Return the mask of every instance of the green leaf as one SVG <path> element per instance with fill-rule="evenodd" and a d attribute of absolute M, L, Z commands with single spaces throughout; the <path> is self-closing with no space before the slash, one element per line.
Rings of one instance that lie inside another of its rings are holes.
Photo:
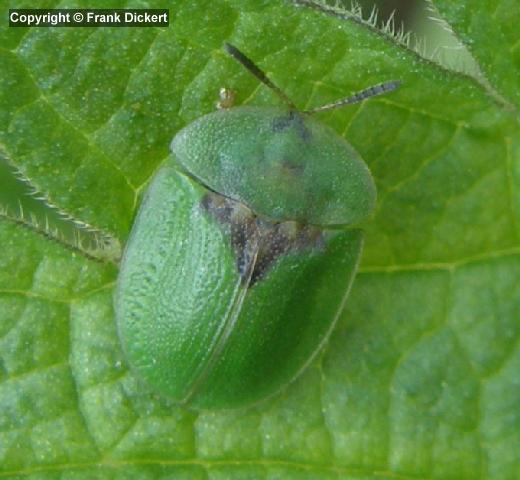
<path fill-rule="evenodd" d="M 518 22 L 520 15 L 518 11 L 518 4 L 513 0 L 482 1 L 474 0 L 465 3 L 442 0 L 433 0 L 434 3 L 458 36 L 466 45 L 475 56 L 481 68 L 490 81 L 492 88 L 494 88 L 518 109 L 520 105 L 519 75 L 520 67 L 520 36 L 518 32 Z"/>
<path fill-rule="evenodd" d="M 49 201 L 74 217 L 125 241 L 142 191 L 168 153 L 169 141 L 182 126 L 214 108 L 220 86 L 237 90 L 237 103 L 272 104 L 279 101 L 220 49 L 225 39 L 244 49 L 301 108 L 319 105 L 380 81 L 401 79 L 400 91 L 318 117 L 349 140 L 368 163 L 377 181 L 379 197 L 375 219 L 366 225 L 366 245 L 362 266 L 339 324 L 320 359 L 280 395 L 246 411 L 191 412 L 153 394 L 129 371 L 120 348 L 113 316 L 112 296 L 118 268 L 94 261 L 4 218 L 0 225 L 0 478 L 117 478 L 472 479 L 515 479 L 520 472 L 520 317 L 520 144 L 517 106 L 518 38 L 513 38 L 520 18 L 512 2 L 499 2 L 496 14 L 488 2 L 471 2 L 457 8 L 449 2 L 437 2 L 440 10 L 469 44 L 489 82 L 484 84 L 431 62 L 365 24 L 287 2 L 185 0 L 170 2 L 170 28 L 6 28 L 0 32 L 0 149 Z M 92 7 L 92 3 L 62 1 L 61 5 Z M 138 2 L 138 6 L 164 6 L 158 2 Z"/>

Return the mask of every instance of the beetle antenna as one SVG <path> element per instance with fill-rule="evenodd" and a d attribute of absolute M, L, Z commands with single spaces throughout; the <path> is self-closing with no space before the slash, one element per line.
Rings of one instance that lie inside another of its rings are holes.
<path fill-rule="evenodd" d="M 308 110 L 302 113 L 309 114 L 336 109 L 343 106 L 357 103 L 369 98 L 387 93 L 397 89 L 401 85 L 401 81 L 391 81 L 379 84 L 360 91 L 346 98 Z"/>
<path fill-rule="evenodd" d="M 296 106 L 282 90 L 272 82 L 258 66 L 235 46 L 229 43 L 225 42 L 224 47 L 227 53 L 240 63 L 253 75 L 277 94 L 292 110 L 297 110 Z"/>

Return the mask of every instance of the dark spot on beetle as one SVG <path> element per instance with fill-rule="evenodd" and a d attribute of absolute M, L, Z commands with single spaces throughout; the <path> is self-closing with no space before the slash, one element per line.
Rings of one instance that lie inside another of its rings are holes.
<path fill-rule="evenodd" d="M 209 193 L 203 196 L 201 201 L 201 205 L 205 211 L 209 212 L 218 219 L 220 223 L 229 224 L 231 220 L 231 216 L 233 211 L 233 206 L 231 202 L 226 198 L 220 195 L 213 193 Z"/>
<path fill-rule="evenodd" d="M 290 128 L 295 128 L 298 134 L 302 140 L 307 141 L 311 138 L 311 134 L 305 125 L 302 115 L 298 112 L 291 110 L 288 114 L 283 116 L 274 118 L 272 122 L 272 129 L 273 133 L 278 133 Z"/>
<path fill-rule="evenodd" d="M 255 239 L 258 235 L 253 219 L 240 222 L 232 222 L 231 227 L 231 243 L 236 253 L 237 258 L 236 261 L 237 269 L 243 282 L 245 282 L 251 275 L 251 268 L 254 268 L 254 258 L 257 247 Z"/>
<path fill-rule="evenodd" d="M 295 163 L 295 162 L 289 159 L 284 159 L 281 164 L 281 172 L 286 174 L 290 176 L 300 176 L 303 172 L 305 169 L 304 165 Z"/>
<path fill-rule="evenodd" d="M 296 223 L 297 222 L 287 222 L 275 223 L 257 219 L 257 223 L 260 231 L 260 240 L 256 263 L 251 278 L 250 287 L 264 278 L 269 271 L 283 255 L 293 252 L 300 252 L 311 249 L 323 250 L 324 242 L 322 231 L 317 228 Z"/>
<path fill-rule="evenodd" d="M 240 203 L 213 192 L 209 192 L 201 199 L 201 206 L 203 210 L 212 215 L 218 222 L 221 227 L 229 237 L 231 244 L 236 255 L 236 259 L 237 269 L 243 281 L 247 281 L 251 274 L 251 270 L 254 266 L 254 257 L 258 248 L 258 232 L 255 221 L 255 217 L 249 209 Z"/>
<path fill-rule="evenodd" d="M 324 243 L 322 231 L 315 227 L 302 225 L 295 222 L 272 222 L 256 216 L 246 207 L 240 203 L 212 192 L 205 195 L 201 201 L 202 209 L 212 215 L 219 223 L 222 229 L 229 235 L 231 245 L 235 251 L 237 271 L 244 283 L 249 282 L 248 287 L 252 287 L 265 276 L 281 256 L 288 253 L 302 251 L 309 249 L 323 249 Z"/>

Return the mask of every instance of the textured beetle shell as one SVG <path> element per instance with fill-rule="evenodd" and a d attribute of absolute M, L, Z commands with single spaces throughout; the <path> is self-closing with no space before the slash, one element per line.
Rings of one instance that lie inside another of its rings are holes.
<path fill-rule="evenodd" d="M 376 200 L 376 190 L 370 171 L 357 152 L 333 130 L 308 116 L 281 108 L 255 107 L 243 106 L 227 110 L 217 111 L 201 117 L 188 125 L 173 138 L 171 148 L 180 164 L 194 177 L 215 191 L 241 202 L 257 213 L 278 221 L 292 220 L 315 225 L 352 225 L 362 221 L 372 213 Z"/>
<path fill-rule="evenodd" d="M 120 339 L 131 365 L 156 391 L 197 408 L 232 408 L 247 405 L 271 395 L 296 377 L 315 355 L 328 336 L 341 310 L 354 275 L 362 244 L 362 234 L 359 230 L 324 231 L 318 246 L 303 248 L 285 249 L 283 254 L 270 263 L 257 282 L 252 281 L 260 246 L 257 235 L 249 235 L 240 241 L 233 242 L 232 231 L 204 206 L 208 190 L 191 178 L 181 173 L 169 161 L 155 176 L 136 219 L 121 265 L 116 298 L 116 312 Z M 243 266 L 236 267 L 239 257 Z"/>

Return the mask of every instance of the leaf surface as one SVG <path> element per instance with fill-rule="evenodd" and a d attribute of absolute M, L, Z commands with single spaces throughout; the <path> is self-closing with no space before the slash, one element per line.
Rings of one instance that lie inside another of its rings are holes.
<path fill-rule="evenodd" d="M 118 238 L 124 245 L 141 195 L 154 172 L 167 156 L 170 139 L 188 122 L 213 110 L 220 86 L 235 89 L 238 104 L 271 105 L 279 101 L 220 49 L 225 39 L 245 50 L 302 109 L 323 104 L 375 83 L 399 78 L 404 84 L 399 91 L 347 108 L 318 117 L 348 139 L 370 166 L 378 185 L 378 209 L 366 229 L 366 244 L 361 268 L 339 324 L 321 357 L 282 394 L 246 411 L 191 412 L 154 395 L 129 371 L 119 346 L 111 301 L 118 268 L 93 261 L 5 219 L 0 226 L 0 478 L 126 478 L 443 479 L 517 479 L 520 445 L 520 320 L 520 150 L 518 115 L 474 78 L 446 70 L 363 25 L 286 2 L 216 1 L 210 5 L 201 1 L 170 2 L 170 28 L 2 28 L 0 54 L 0 147 L 13 164 L 61 210 Z M 517 104 L 518 62 L 507 62 L 518 53 L 510 25 L 518 25 L 518 13 L 490 15 L 488 4 L 474 1 L 463 12 L 438 1 L 439 8 L 471 44 L 492 87 L 511 104 Z M 484 27 L 467 27 L 470 18 Z M 164 6 L 141 1 L 138 6 Z"/>

